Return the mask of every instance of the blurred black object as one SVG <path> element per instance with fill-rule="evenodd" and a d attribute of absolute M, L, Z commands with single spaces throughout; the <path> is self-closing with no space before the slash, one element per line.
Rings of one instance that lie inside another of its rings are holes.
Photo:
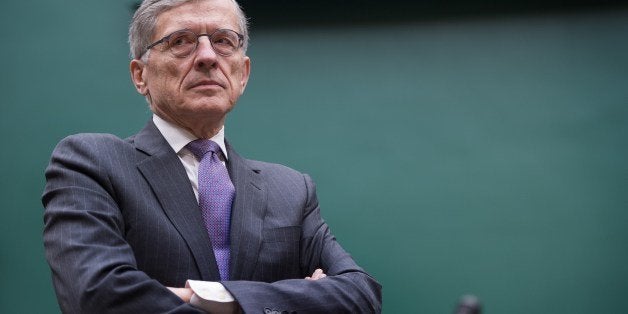
<path fill-rule="evenodd" d="M 482 16 L 491 17 L 498 15 L 527 14 L 546 14 L 550 12 L 570 12 L 598 10 L 614 10 L 628 7 L 628 0 L 471 0 L 450 0 L 446 1 L 434 0 L 387 0 L 384 5 L 382 1 L 376 0 L 323 0 L 305 1 L 283 0 L 237 0 L 249 18 L 253 30 L 266 27 L 274 27 L 319 25 L 347 25 L 380 23 L 397 23 L 405 21 L 420 21 L 447 18 Z M 133 13 L 139 6 L 142 0 L 136 0 L 130 3 L 130 8 Z"/>
<path fill-rule="evenodd" d="M 456 308 L 454 312 L 456 314 L 481 314 L 481 305 L 479 300 L 476 296 L 472 295 L 463 295 L 460 299 Z"/>
<path fill-rule="evenodd" d="M 613 10 L 626 7 L 628 0 L 472 0 L 449 0 L 445 1 L 437 0 L 389 0 L 384 2 L 377 0 L 323 0 L 305 1 L 283 0 L 238 0 L 248 17 L 253 29 L 266 27 L 301 26 L 316 25 L 320 26 L 412 22 L 448 18 L 471 17 L 488 17 L 493 18 L 498 15 L 539 14 L 579 11 L 587 12 L 597 9 Z"/>

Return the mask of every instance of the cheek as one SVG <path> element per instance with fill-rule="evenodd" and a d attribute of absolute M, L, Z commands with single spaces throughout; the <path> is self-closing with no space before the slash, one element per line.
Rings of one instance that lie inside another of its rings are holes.
<path fill-rule="evenodd" d="M 153 74 L 155 86 L 159 87 L 161 89 L 166 89 L 171 90 L 179 86 L 181 79 L 183 71 L 175 64 L 171 63 L 165 63 L 160 66 L 154 68 Z"/>
<path fill-rule="evenodd" d="M 170 67 L 163 66 L 154 68 L 151 74 L 150 81 L 148 87 L 154 104 L 160 107 L 168 106 L 177 103 L 180 94 L 178 89 L 179 85 L 177 82 L 178 80 L 177 72 Z"/>
<path fill-rule="evenodd" d="M 243 77 L 244 71 L 244 66 L 242 62 L 240 63 L 235 63 L 231 65 L 230 81 L 231 81 L 234 92 L 239 92 L 242 88 L 241 82 Z"/>

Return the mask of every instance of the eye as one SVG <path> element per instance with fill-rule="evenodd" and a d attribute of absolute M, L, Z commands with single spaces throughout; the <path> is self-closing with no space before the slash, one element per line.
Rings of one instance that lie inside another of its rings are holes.
<path fill-rule="evenodd" d="M 173 48 L 184 46 L 192 45 L 195 43 L 196 39 L 196 35 L 190 32 L 184 31 L 186 32 L 181 32 L 173 33 L 170 38 L 168 42 L 170 47 Z"/>
<path fill-rule="evenodd" d="M 212 45 L 226 48 L 233 49 L 238 48 L 239 42 L 238 36 L 235 32 L 228 30 L 219 30 L 213 34 L 211 39 L 212 41 Z"/>

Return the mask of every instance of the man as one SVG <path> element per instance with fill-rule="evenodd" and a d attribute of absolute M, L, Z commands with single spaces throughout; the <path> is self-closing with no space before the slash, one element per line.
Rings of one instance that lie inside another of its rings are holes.
<path fill-rule="evenodd" d="M 130 64 L 131 77 L 138 92 L 145 96 L 154 114 L 152 120 L 135 136 L 123 140 L 108 134 L 81 134 L 68 137 L 59 143 L 46 170 L 47 183 L 42 200 L 45 207 L 44 242 L 60 307 L 64 313 L 197 313 L 203 309 L 210 312 L 293 313 L 381 312 L 381 286 L 361 269 L 339 245 L 320 216 L 314 185 L 309 177 L 284 166 L 242 159 L 224 139 L 224 119 L 245 89 L 250 74 L 250 59 L 245 55 L 248 37 L 245 17 L 235 0 L 145 0 L 135 14 L 130 29 L 130 42 L 133 58 Z"/>

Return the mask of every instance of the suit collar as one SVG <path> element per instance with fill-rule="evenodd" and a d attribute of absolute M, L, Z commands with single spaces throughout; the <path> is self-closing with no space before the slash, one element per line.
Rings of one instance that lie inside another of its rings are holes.
<path fill-rule="evenodd" d="M 174 152 L 158 129 L 152 121 L 149 121 L 142 130 L 135 135 L 132 139 L 134 144 L 137 149 L 149 155 L 163 155 Z"/>

